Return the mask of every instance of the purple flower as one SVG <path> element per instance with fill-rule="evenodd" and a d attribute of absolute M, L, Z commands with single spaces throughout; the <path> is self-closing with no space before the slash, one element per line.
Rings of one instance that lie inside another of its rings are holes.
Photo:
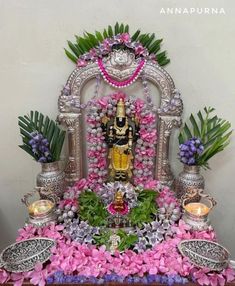
<path fill-rule="evenodd" d="M 195 165 L 197 164 L 197 160 L 204 150 L 204 147 L 200 139 L 194 137 L 190 139 L 179 145 L 180 153 L 179 151 L 180 161 L 183 163 L 189 165 Z"/>
<path fill-rule="evenodd" d="M 43 163 L 50 162 L 52 158 L 51 157 L 51 153 L 49 147 L 49 143 L 46 137 L 45 139 L 44 136 L 40 133 L 36 131 L 30 134 L 32 139 L 30 139 L 29 144 L 31 145 L 32 151 L 37 157 L 37 161 Z"/>

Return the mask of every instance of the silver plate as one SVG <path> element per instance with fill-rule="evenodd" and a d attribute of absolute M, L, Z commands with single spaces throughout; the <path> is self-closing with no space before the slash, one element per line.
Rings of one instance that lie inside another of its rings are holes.
<path fill-rule="evenodd" d="M 205 267 L 213 271 L 220 271 L 227 267 L 229 262 L 229 253 L 224 247 L 217 243 L 207 240 L 196 239 L 193 239 L 189 240 L 184 240 L 180 242 L 178 246 L 179 250 L 183 256 L 188 257 L 191 263 L 199 267 L 203 268 Z"/>
<path fill-rule="evenodd" d="M 0 257 L 0 268 L 2 267 L 6 269 L 7 271 L 12 272 L 25 272 L 34 269 L 37 262 L 44 263 L 49 259 L 51 255 L 51 248 L 56 245 L 55 241 L 52 239 L 41 237 L 36 238 L 28 239 L 20 241 L 10 245 L 1 252 Z"/>

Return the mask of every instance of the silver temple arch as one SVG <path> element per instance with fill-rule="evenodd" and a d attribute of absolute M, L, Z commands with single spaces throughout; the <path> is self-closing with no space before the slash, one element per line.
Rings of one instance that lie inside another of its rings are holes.
<path fill-rule="evenodd" d="M 145 78 L 153 83 L 160 91 L 160 105 L 157 112 L 158 120 L 158 124 L 156 127 L 158 130 L 158 137 L 155 172 L 155 178 L 159 180 L 162 184 L 171 185 L 174 179 L 171 169 L 169 159 L 169 142 L 171 133 L 173 128 L 181 126 L 181 116 L 183 109 L 183 104 L 179 92 L 175 88 L 174 82 L 170 76 L 161 66 L 151 61 L 147 61 L 144 67 L 144 72 Z M 69 94 L 62 91 L 58 101 L 59 112 L 58 121 L 66 126 L 68 137 L 68 161 L 65 169 L 67 182 L 71 185 L 82 177 L 82 151 L 81 136 L 82 132 L 81 119 L 81 111 L 80 107 L 81 101 L 81 93 L 82 89 L 87 82 L 93 79 L 101 73 L 96 62 L 93 62 L 84 67 L 76 68 L 70 75 L 66 84 L 70 91 Z M 105 59 L 106 70 L 111 76 L 117 80 L 122 81 L 130 77 L 136 69 L 138 64 L 133 53 L 126 51 L 119 50 L 113 52 Z"/>

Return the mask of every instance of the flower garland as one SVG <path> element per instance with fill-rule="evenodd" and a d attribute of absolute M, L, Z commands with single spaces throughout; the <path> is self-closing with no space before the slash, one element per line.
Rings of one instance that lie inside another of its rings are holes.
<path fill-rule="evenodd" d="M 117 81 L 112 78 L 108 73 L 103 64 L 102 59 L 98 59 L 97 62 L 99 68 L 102 76 L 107 83 L 114 87 L 119 88 L 123 88 L 128 86 L 132 84 L 136 81 L 144 67 L 145 63 L 145 61 L 143 60 L 141 60 L 133 74 L 127 79 L 123 81 Z"/>
<path fill-rule="evenodd" d="M 115 116 L 117 102 L 121 97 L 125 102 L 127 116 L 132 117 L 138 117 L 140 129 L 139 132 L 140 137 L 137 141 L 135 148 L 135 155 L 133 177 L 133 181 L 136 186 L 144 187 L 146 183 L 154 179 L 153 171 L 155 154 L 156 154 L 155 145 L 157 140 L 156 123 L 156 116 L 153 110 L 141 99 L 134 100 L 127 97 L 124 93 L 119 92 L 108 96 L 106 96 L 93 100 L 93 104 L 88 111 L 87 117 L 88 129 L 87 127 L 88 157 L 88 179 L 90 188 L 97 191 L 106 180 L 107 176 L 107 145 L 104 140 L 105 138 L 101 126 L 101 120 L 104 116 L 111 117 Z"/>
<path fill-rule="evenodd" d="M 103 57 L 108 55 L 113 49 L 115 47 L 119 45 L 121 45 L 125 47 L 134 51 L 136 57 L 141 57 L 147 60 L 151 60 L 156 62 L 156 58 L 155 54 L 150 54 L 147 48 L 144 47 L 140 42 L 136 41 L 132 41 L 132 40 L 129 33 L 122 33 L 109 38 L 104 39 L 98 46 L 93 48 L 88 52 L 80 56 L 77 61 L 77 66 L 79 67 L 83 67 L 87 65 L 89 61 L 95 62 L 97 60 Z"/>

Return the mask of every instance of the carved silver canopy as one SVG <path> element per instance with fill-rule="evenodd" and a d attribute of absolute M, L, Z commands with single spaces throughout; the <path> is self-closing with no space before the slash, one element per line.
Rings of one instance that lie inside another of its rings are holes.
<path fill-rule="evenodd" d="M 173 173 L 172 175 L 169 159 L 169 140 L 173 127 L 180 127 L 181 123 L 181 116 L 183 109 L 183 105 L 179 93 L 175 88 L 174 82 L 170 76 L 161 66 L 151 61 L 147 61 L 143 69 L 144 75 L 146 79 L 154 84 L 160 91 L 160 105 L 157 112 L 158 121 L 157 119 L 158 141 L 156 146 L 157 150 L 155 172 L 155 178 L 159 180 L 162 184 L 170 185 L 173 181 Z M 96 62 L 90 62 L 87 66 L 78 68 L 73 71 L 69 77 L 66 86 L 70 89 L 70 93 L 62 92 L 58 101 L 59 112 L 58 121 L 66 126 L 68 137 L 68 160 L 66 168 L 66 179 L 70 185 L 82 177 L 82 155 L 85 156 L 81 142 L 86 139 L 81 137 L 82 131 L 81 116 L 82 112 L 80 107 L 81 101 L 81 92 L 85 84 L 90 80 L 95 78 L 100 75 L 100 71 Z M 138 64 L 133 53 L 126 51 L 119 50 L 113 52 L 104 60 L 107 72 L 116 80 L 121 81 L 129 78 L 137 68 Z"/>

